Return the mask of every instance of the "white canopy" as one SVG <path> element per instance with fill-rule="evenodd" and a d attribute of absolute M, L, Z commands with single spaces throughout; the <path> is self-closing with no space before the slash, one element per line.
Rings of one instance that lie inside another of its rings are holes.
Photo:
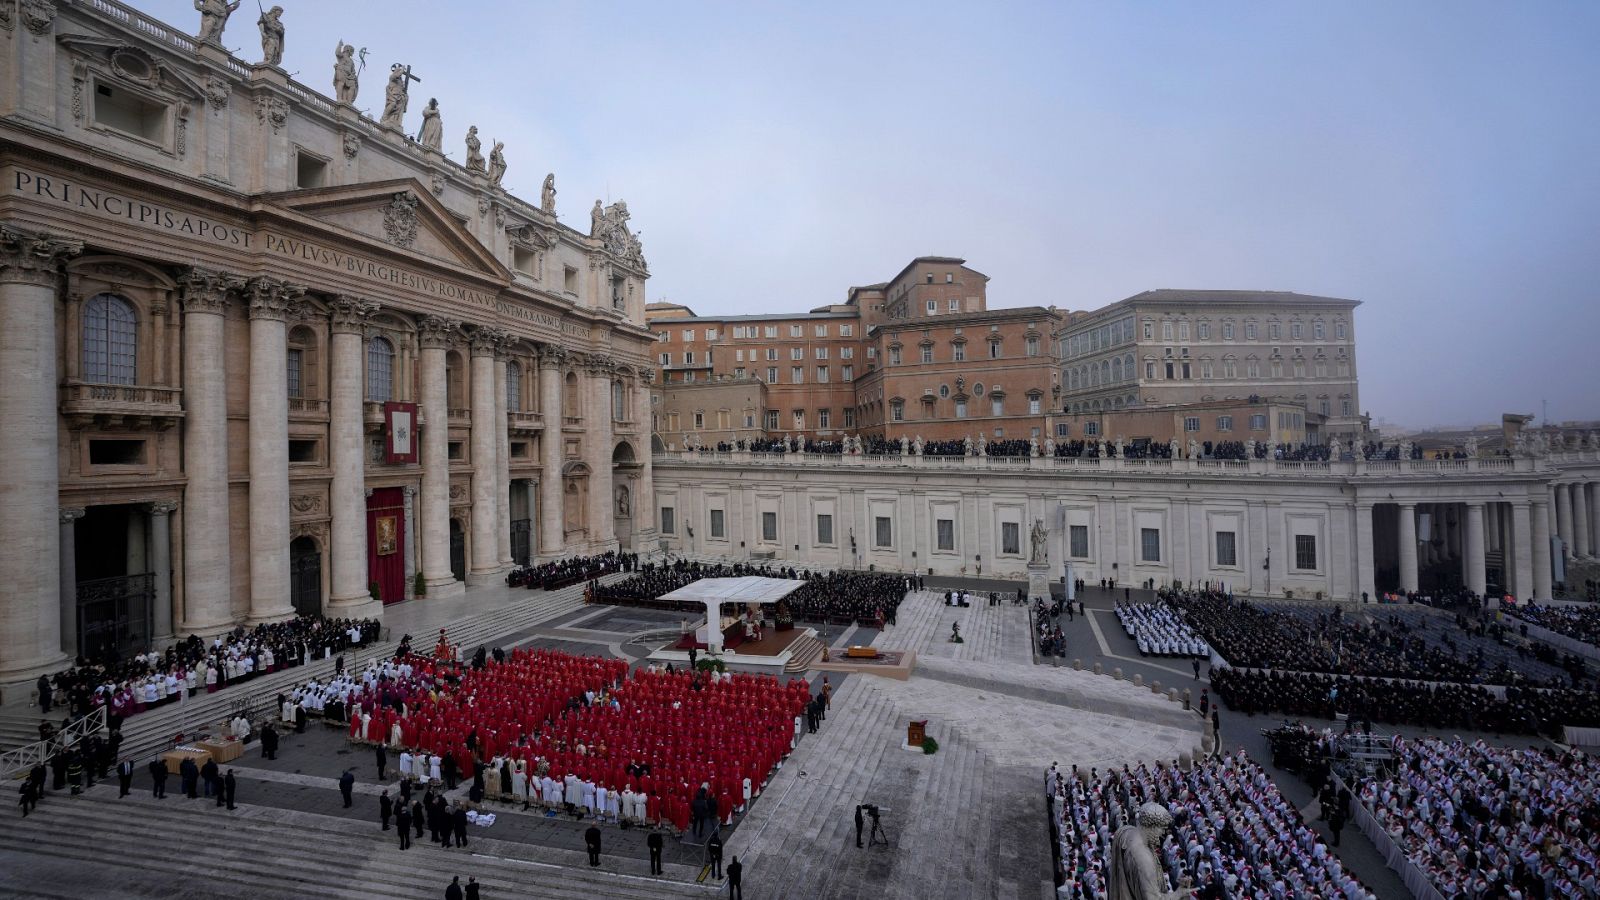
<path fill-rule="evenodd" d="M 768 604 L 776 603 L 805 584 L 802 580 L 772 578 L 756 576 L 745 576 L 732 578 L 709 578 L 698 580 L 665 595 L 659 599 L 681 602 L 705 604 L 707 611 L 703 640 L 712 654 L 720 653 L 723 648 L 719 606 L 723 603 L 745 603 Z"/>

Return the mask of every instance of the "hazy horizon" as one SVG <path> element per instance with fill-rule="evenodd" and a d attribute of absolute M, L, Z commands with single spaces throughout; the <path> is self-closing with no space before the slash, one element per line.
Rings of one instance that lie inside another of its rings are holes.
<path fill-rule="evenodd" d="M 1088 310 L 1152 288 L 1284 290 L 1357 299 L 1358 370 L 1365 412 L 1406 425 L 1493 423 L 1504 412 L 1543 412 L 1556 421 L 1600 417 L 1600 393 L 1582 373 L 1600 316 L 1590 298 L 1600 280 L 1595 221 L 1600 221 L 1599 5 L 1570 2 L 1293 5 L 907 4 L 774 6 L 725 4 L 549 3 L 459 5 L 335 2 L 285 5 L 285 70 L 328 95 L 337 41 L 370 49 L 357 106 L 376 114 L 390 62 L 410 63 L 418 75 L 405 127 L 414 134 L 428 97 L 439 98 L 449 156 L 460 161 L 467 126 L 506 143 L 507 187 L 536 203 L 544 173 L 555 171 L 562 220 L 584 230 L 593 199 L 627 199 L 651 266 L 650 299 L 683 303 L 703 314 L 797 311 L 843 300 L 849 286 L 885 280 L 916 255 L 957 255 L 990 276 L 990 306 L 1048 305 Z M 257 14 L 242 4 L 223 40 L 247 62 L 260 59 Z M 200 20 L 189 0 L 140 0 L 132 5 L 192 33 Z"/>

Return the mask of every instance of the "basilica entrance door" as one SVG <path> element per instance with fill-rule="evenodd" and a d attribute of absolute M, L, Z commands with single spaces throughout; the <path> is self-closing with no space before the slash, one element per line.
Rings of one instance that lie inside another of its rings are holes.
<path fill-rule="evenodd" d="M 290 579 L 291 601 L 296 612 L 303 615 L 316 615 L 322 613 L 322 589 L 321 552 L 312 538 L 303 536 L 294 540 L 290 546 Z"/>
<path fill-rule="evenodd" d="M 451 568 L 453 575 L 457 581 L 465 581 L 466 564 L 465 541 L 465 536 L 459 521 L 453 518 L 450 521 L 450 550 Z"/>

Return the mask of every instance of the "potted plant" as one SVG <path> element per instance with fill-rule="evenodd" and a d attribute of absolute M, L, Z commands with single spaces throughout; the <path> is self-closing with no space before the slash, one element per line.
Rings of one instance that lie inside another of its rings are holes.
<path fill-rule="evenodd" d="M 371 581 L 369 584 L 369 595 L 374 602 L 381 602 L 381 592 L 379 584 L 375 581 Z"/>
<path fill-rule="evenodd" d="M 426 583 L 422 573 L 420 570 L 415 573 L 414 582 L 414 595 L 420 597 L 426 595 Z"/>

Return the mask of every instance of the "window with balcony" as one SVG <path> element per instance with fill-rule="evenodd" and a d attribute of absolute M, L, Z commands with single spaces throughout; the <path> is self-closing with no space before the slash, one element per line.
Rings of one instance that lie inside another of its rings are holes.
<path fill-rule="evenodd" d="M 102 293 L 90 298 L 83 310 L 81 357 L 83 381 L 95 383 L 132 385 L 136 383 L 136 316 L 132 304 L 118 295 Z"/>

